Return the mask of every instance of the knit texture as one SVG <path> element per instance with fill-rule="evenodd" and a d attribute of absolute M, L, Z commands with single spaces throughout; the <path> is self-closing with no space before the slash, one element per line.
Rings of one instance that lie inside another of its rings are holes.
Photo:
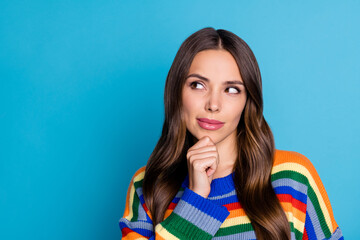
<path fill-rule="evenodd" d="M 256 239 L 255 233 L 250 221 L 237 199 L 234 183 L 234 173 L 222 178 L 213 179 L 209 196 L 205 198 L 197 194 L 188 188 L 188 176 L 184 180 L 181 187 L 165 213 L 164 220 L 154 227 L 151 219 L 151 215 L 145 204 L 142 189 L 142 184 L 145 172 L 144 166 L 135 173 L 128 190 L 124 215 L 119 222 L 122 233 L 122 239 L 217 239 L 221 240 L 234 239 Z M 306 157 L 295 152 L 276 150 L 271 178 L 273 187 L 289 221 L 292 240 L 309 239 L 329 239 L 333 240 L 343 239 L 342 233 L 334 218 L 332 209 L 325 189 L 314 167 Z"/>

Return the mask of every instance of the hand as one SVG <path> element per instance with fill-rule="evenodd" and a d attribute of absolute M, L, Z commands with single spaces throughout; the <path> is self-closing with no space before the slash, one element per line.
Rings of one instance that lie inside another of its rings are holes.
<path fill-rule="evenodd" d="M 211 188 L 210 185 L 212 181 L 213 175 L 217 168 L 219 161 L 219 155 L 216 146 L 210 137 L 206 136 L 202 138 L 188 150 L 187 155 L 187 162 L 189 174 L 189 189 L 202 196 L 206 199 L 210 193 Z"/>

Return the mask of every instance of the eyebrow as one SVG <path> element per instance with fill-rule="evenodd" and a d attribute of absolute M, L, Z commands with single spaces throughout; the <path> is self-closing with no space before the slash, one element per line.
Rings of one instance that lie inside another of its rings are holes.
<path fill-rule="evenodd" d="M 207 78 L 198 74 L 194 73 L 195 74 L 191 74 L 186 77 L 186 79 L 190 78 L 191 77 L 195 77 L 203 80 L 207 82 L 209 82 L 211 81 Z M 236 81 L 235 80 L 231 81 L 226 81 L 222 84 L 225 85 L 235 84 L 244 85 L 244 83 L 240 81 Z"/>

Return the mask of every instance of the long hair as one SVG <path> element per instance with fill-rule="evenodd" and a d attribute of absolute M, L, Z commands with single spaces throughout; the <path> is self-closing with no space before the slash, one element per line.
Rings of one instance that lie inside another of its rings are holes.
<path fill-rule="evenodd" d="M 290 227 L 284 211 L 271 185 L 271 173 L 275 149 L 273 136 L 271 130 L 263 116 L 262 82 L 259 68 L 255 56 L 247 44 L 236 35 L 228 31 L 221 29 L 216 30 L 209 27 L 195 32 L 184 41 L 177 53 L 167 76 L 164 94 L 165 118 L 160 139 L 149 158 L 146 168 L 143 184 L 143 192 L 146 204 L 151 214 L 154 226 L 163 220 L 167 207 L 175 196 L 188 172 L 186 156 L 187 151 L 194 143 L 193 136 L 186 128 L 185 122 L 181 119 L 182 99 L 182 90 L 191 64 L 196 54 L 203 50 L 216 49 L 222 49 L 228 51 L 236 60 L 247 94 L 247 100 L 241 118 L 237 127 L 237 144 L 238 154 L 234 169 L 234 181 L 238 200 L 249 218 L 254 229 L 257 239 L 275 239 L 284 240 L 290 239 Z"/>

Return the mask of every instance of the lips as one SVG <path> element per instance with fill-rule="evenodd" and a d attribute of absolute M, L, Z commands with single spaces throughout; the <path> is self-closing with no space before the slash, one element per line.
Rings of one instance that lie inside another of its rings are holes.
<path fill-rule="evenodd" d="M 211 124 L 223 124 L 223 122 L 215 120 L 204 118 L 198 118 L 199 121 Z"/>
<path fill-rule="evenodd" d="M 200 127 L 207 130 L 216 130 L 220 128 L 224 125 L 224 123 L 216 120 L 206 119 L 208 118 L 198 118 L 197 121 Z"/>

